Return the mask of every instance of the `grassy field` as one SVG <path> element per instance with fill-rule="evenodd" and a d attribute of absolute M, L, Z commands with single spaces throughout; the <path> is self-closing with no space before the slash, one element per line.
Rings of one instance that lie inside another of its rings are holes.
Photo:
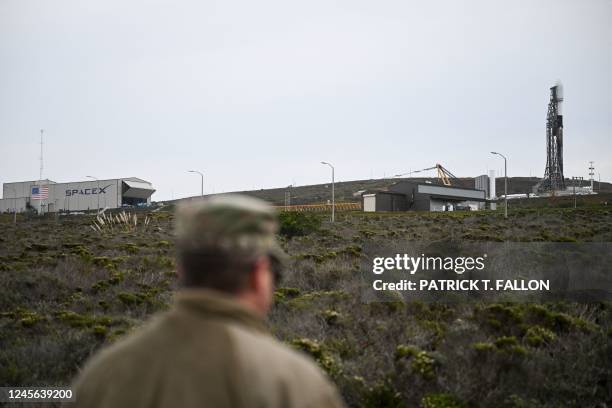
<path fill-rule="evenodd" d="M 612 401 L 612 342 L 612 306 L 606 303 L 488 304 L 362 303 L 359 297 L 359 260 L 364 243 L 400 239 L 429 241 L 450 238 L 472 241 L 515 241 L 612 242 L 612 208 L 594 202 L 582 208 L 515 208 L 507 221 L 494 212 L 419 213 L 340 213 L 334 226 L 322 215 L 284 215 L 280 239 L 292 259 L 283 281 L 275 294 L 276 302 L 268 321 L 275 337 L 311 355 L 334 380 L 351 406 L 378 407 L 422 406 L 428 408 L 482 406 L 488 407 L 609 406 Z M 138 226 L 103 228 L 102 233 L 92 230 L 92 216 L 66 216 L 58 218 L 19 218 L 16 226 L 8 215 L 0 216 L 0 385 L 67 385 L 90 353 L 130 332 L 151 314 L 169 308 L 175 285 L 171 212 L 148 213 L 139 213 Z"/>

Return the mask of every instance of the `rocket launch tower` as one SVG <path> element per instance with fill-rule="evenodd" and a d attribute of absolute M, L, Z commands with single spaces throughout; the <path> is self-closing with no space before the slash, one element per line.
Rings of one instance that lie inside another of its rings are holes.
<path fill-rule="evenodd" d="M 553 192 L 565 189 L 563 170 L 563 117 L 562 113 L 563 91 L 561 83 L 558 83 L 550 89 L 550 101 L 548 105 L 546 128 L 546 145 L 547 159 L 544 177 L 538 187 L 538 192 Z"/>

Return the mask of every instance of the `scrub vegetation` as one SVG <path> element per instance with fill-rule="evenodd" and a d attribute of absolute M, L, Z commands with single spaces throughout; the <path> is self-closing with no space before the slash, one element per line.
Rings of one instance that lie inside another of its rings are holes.
<path fill-rule="evenodd" d="M 470 241 L 509 241 L 612 242 L 612 208 L 594 205 L 588 208 L 524 208 L 511 210 L 508 221 L 495 212 L 419 213 L 337 213 L 337 222 L 332 226 L 325 215 L 284 214 L 282 218 L 280 241 L 292 259 L 275 294 L 275 304 L 268 321 L 273 334 L 288 345 L 310 355 L 335 382 L 349 405 L 368 407 L 509 407 L 608 406 L 612 400 L 612 306 L 608 303 L 472 303 L 450 304 L 410 302 L 362 303 L 360 299 L 360 257 L 364 242 L 384 242 L 390 239 L 419 240 L 460 239 Z M 168 309 L 172 302 L 172 292 L 177 286 L 172 233 L 173 213 L 162 211 L 139 215 L 138 228 L 116 228 L 99 233 L 91 228 L 94 216 L 67 216 L 56 218 L 20 218 L 15 226 L 10 216 L 0 216 L 0 385 L 67 385 L 90 354 L 137 328 L 150 314 Z"/>

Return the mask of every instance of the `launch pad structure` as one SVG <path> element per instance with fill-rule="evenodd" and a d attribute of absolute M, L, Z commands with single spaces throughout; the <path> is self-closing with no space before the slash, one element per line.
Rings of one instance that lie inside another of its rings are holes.
<path fill-rule="evenodd" d="M 550 100 L 548 106 L 546 126 L 546 145 L 547 159 L 544 177 L 537 187 L 537 192 L 552 192 L 565 190 L 565 184 L 563 170 L 563 117 L 562 113 L 563 89 L 561 84 L 557 83 L 556 85 L 550 88 Z"/>

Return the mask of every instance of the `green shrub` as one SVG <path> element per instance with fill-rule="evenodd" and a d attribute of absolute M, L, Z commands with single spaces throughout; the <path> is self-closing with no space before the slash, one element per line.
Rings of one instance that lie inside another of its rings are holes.
<path fill-rule="evenodd" d="M 472 345 L 472 348 L 478 352 L 487 352 L 496 350 L 496 348 L 494 344 L 489 342 L 477 342 Z"/>
<path fill-rule="evenodd" d="M 321 312 L 322 316 L 329 325 L 332 325 L 338 323 L 342 316 L 340 313 L 334 310 L 330 309 L 327 309 Z"/>
<path fill-rule="evenodd" d="M 396 359 L 400 359 L 406 357 L 412 357 L 416 356 L 419 352 L 420 350 L 416 347 L 417 346 L 400 344 L 396 348 L 395 357 Z"/>
<path fill-rule="evenodd" d="M 432 355 L 425 351 L 420 350 L 417 346 L 400 344 L 396 348 L 395 357 L 396 361 L 403 358 L 407 358 L 411 359 L 411 369 L 422 377 L 427 380 L 431 380 L 435 378 L 435 367 L 437 362 Z"/>
<path fill-rule="evenodd" d="M 298 259 L 310 259 L 314 261 L 315 263 L 319 264 L 324 262 L 328 260 L 336 258 L 338 255 L 338 253 L 334 251 L 329 251 L 322 254 L 308 254 L 310 253 L 296 255 L 297 260 Z"/>
<path fill-rule="evenodd" d="M 44 321 L 46 319 L 44 317 L 35 312 L 31 311 L 32 312 L 25 312 L 21 313 L 21 317 L 20 322 L 22 326 L 27 327 L 31 327 L 35 325 L 37 323 L 41 321 Z"/>
<path fill-rule="evenodd" d="M 115 265 L 113 261 L 109 258 L 105 256 L 102 256 L 98 257 L 94 257 L 92 258 L 92 262 L 94 265 L 102 267 L 110 270 L 115 268 Z"/>
<path fill-rule="evenodd" d="M 274 293 L 274 301 L 278 303 L 287 300 L 293 299 L 299 296 L 301 292 L 299 289 L 291 287 L 282 287 L 277 289 L 276 289 Z"/>
<path fill-rule="evenodd" d="M 106 290 L 109 286 L 109 284 L 107 280 L 102 280 L 97 282 L 92 285 L 91 289 L 93 293 L 97 293 Z"/>
<path fill-rule="evenodd" d="M 345 254 L 351 256 L 358 257 L 361 255 L 362 249 L 360 246 L 356 245 L 350 245 L 343 249 L 338 253 L 343 254 Z"/>
<path fill-rule="evenodd" d="M 120 292 L 117 296 L 120 301 L 124 304 L 128 306 L 135 305 L 139 305 L 145 302 L 145 297 L 139 293 Z"/>
<path fill-rule="evenodd" d="M 77 245 L 73 247 L 72 246 L 71 251 L 72 253 L 79 256 L 85 261 L 90 261 L 93 257 L 91 253 L 87 248 L 82 245 Z"/>
<path fill-rule="evenodd" d="M 519 307 L 514 305 L 509 306 L 501 304 L 493 304 L 488 306 L 483 310 L 483 314 L 488 317 L 490 321 L 498 321 L 501 325 L 506 327 L 515 325 L 523 321 L 523 317 L 521 311 Z"/>
<path fill-rule="evenodd" d="M 518 342 L 515 336 L 503 336 L 499 338 L 494 342 L 494 343 L 496 347 L 501 349 L 503 348 L 507 348 L 518 345 Z"/>
<path fill-rule="evenodd" d="M 362 406 L 366 408 L 397 408 L 404 407 L 405 403 L 403 402 L 401 394 L 395 389 L 390 381 L 385 381 L 368 388 L 362 397 L 363 398 L 363 402 Z"/>
<path fill-rule="evenodd" d="M 290 287 L 281 287 L 277 289 L 276 290 L 276 294 L 277 293 L 279 297 L 286 298 L 293 298 L 299 296 L 301 292 L 298 288 Z"/>
<path fill-rule="evenodd" d="M 90 325 L 91 321 L 84 316 L 81 315 L 72 311 L 61 311 L 56 313 L 56 316 L 58 319 L 67 323 L 73 327 L 82 327 Z"/>
<path fill-rule="evenodd" d="M 411 366 L 413 370 L 419 374 L 425 379 L 430 380 L 434 378 L 435 374 L 434 370 L 436 362 L 426 351 L 419 351 L 412 362 Z"/>
<path fill-rule="evenodd" d="M 95 325 L 91 330 L 94 335 L 101 338 L 105 338 L 107 335 L 109 330 L 108 327 L 101 325 Z"/>
<path fill-rule="evenodd" d="M 423 397 L 421 401 L 421 408 L 463 408 L 467 406 L 467 405 L 455 397 L 449 394 L 429 394 Z"/>
<path fill-rule="evenodd" d="M 110 278 L 108 279 L 108 283 L 112 285 L 115 285 L 119 283 L 124 280 L 125 274 L 122 272 L 115 272 L 113 273 L 112 273 Z"/>
<path fill-rule="evenodd" d="M 127 252 L 131 254 L 136 254 L 140 251 L 140 247 L 137 244 L 129 242 L 120 246 L 120 248 Z"/>
<path fill-rule="evenodd" d="M 341 368 L 335 360 L 325 348 L 319 343 L 317 341 L 306 338 L 300 338 L 292 340 L 291 345 L 294 347 L 305 352 L 313 357 L 322 369 L 326 371 L 331 377 L 335 377 L 342 373 Z"/>
<path fill-rule="evenodd" d="M 523 346 L 519 345 L 517 338 L 514 336 L 503 336 L 494 341 L 494 344 L 499 351 L 509 354 L 512 354 L 522 356 L 527 354 L 527 352 Z"/>
<path fill-rule="evenodd" d="M 526 342 L 530 345 L 534 347 L 538 347 L 544 344 L 549 343 L 556 339 L 555 333 L 550 330 L 540 326 L 534 326 L 529 328 L 526 332 L 524 337 Z"/>
<path fill-rule="evenodd" d="M 280 234 L 289 238 L 296 236 L 304 236 L 320 230 L 321 220 L 318 216 L 311 214 L 296 212 L 283 212 L 279 214 L 279 219 L 280 227 L 279 232 Z"/>
<path fill-rule="evenodd" d="M 344 338 L 328 337 L 325 341 L 324 345 L 328 349 L 333 352 L 338 354 L 342 359 L 348 359 L 354 357 L 358 352 L 356 346 Z"/>
<path fill-rule="evenodd" d="M 444 323 L 434 320 L 424 320 L 419 322 L 423 327 L 431 331 L 433 338 L 433 342 L 437 344 L 442 340 L 443 340 L 446 330 Z"/>
<path fill-rule="evenodd" d="M 111 325 L 113 321 L 110 317 L 104 316 L 98 316 L 100 317 L 84 315 L 68 310 L 62 310 L 55 313 L 56 319 L 62 321 L 66 323 L 72 327 L 78 328 L 91 327 L 98 325 L 106 326 Z"/>

